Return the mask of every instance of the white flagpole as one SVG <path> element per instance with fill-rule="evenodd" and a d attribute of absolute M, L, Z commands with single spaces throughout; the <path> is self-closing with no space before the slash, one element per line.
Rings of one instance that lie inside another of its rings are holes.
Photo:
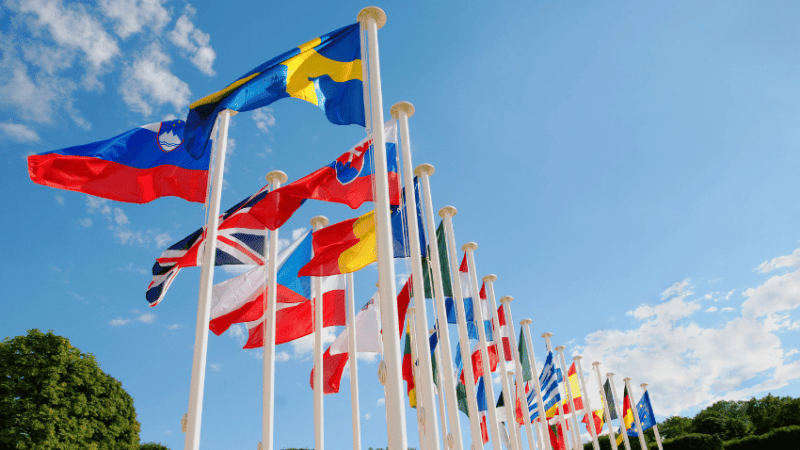
<path fill-rule="evenodd" d="M 426 450 L 426 435 L 427 431 L 425 427 L 424 418 L 420 410 L 421 405 L 419 401 L 419 391 L 417 388 L 417 382 L 419 379 L 419 374 L 417 340 L 413 335 L 411 345 L 411 353 L 412 375 L 414 381 L 415 387 L 416 405 L 415 410 L 417 418 L 418 435 L 420 443 L 420 450 Z M 415 319 L 415 307 L 409 307 L 407 311 L 407 315 L 410 330 L 414 330 L 416 326 Z"/>
<path fill-rule="evenodd" d="M 322 344 L 323 318 L 323 304 L 322 277 L 312 277 L 314 284 L 312 295 L 315 301 L 314 324 L 315 333 L 313 350 L 314 370 L 314 414 L 315 436 L 315 450 L 324 450 L 324 406 L 323 402 L 324 390 L 323 381 L 324 369 Z M 315 231 L 327 226 L 329 222 L 327 218 L 323 216 L 315 216 L 309 221 Z"/>
<path fill-rule="evenodd" d="M 491 432 L 491 437 L 492 445 L 494 450 L 502 450 L 499 433 L 499 427 L 496 410 L 492 374 L 488 353 L 485 328 L 484 324 L 486 318 L 483 317 L 483 301 L 480 297 L 475 264 L 474 251 L 479 246 L 474 242 L 470 242 L 462 245 L 462 251 L 467 252 L 468 264 L 468 271 L 473 294 L 473 307 L 476 324 L 478 331 L 482 361 L 484 382 L 489 423 L 488 427 Z"/>
<path fill-rule="evenodd" d="M 420 326 L 413 328 L 415 338 L 418 343 L 426 342 L 428 321 L 425 301 L 421 251 L 419 237 L 418 216 L 413 177 L 408 119 L 414 114 L 414 106 L 408 102 L 399 102 L 391 107 L 391 115 L 399 121 L 399 136 L 401 141 L 403 172 L 406 202 L 406 216 L 413 281 L 416 285 L 416 289 L 412 289 L 416 314 L 416 322 Z M 417 411 L 424 423 L 427 442 L 425 446 L 426 450 L 440 450 L 440 444 L 438 438 L 438 426 L 436 418 L 436 408 L 433 391 L 433 376 L 430 358 L 420 358 L 419 367 L 420 377 L 416 383 L 420 387 L 418 394 L 422 401 L 418 402 Z"/>
<path fill-rule="evenodd" d="M 476 388 L 472 363 L 472 353 L 469 341 L 465 310 L 460 280 L 458 255 L 452 222 L 452 218 L 457 212 L 456 207 L 446 206 L 438 211 L 444 222 L 444 227 L 447 243 L 455 308 L 457 312 L 460 345 L 468 406 L 470 427 L 473 450 L 483 449 L 482 435 L 480 428 L 480 414 L 478 410 Z"/>
<path fill-rule="evenodd" d="M 509 330 L 509 338 L 512 349 L 512 354 L 514 358 L 516 377 L 517 396 L 520 400 L 524 426 L 526 430 L 529 449 L 539 448 L 533 434 L 533 429 L 530 417 L 524 385 L 524 377 L 522 371 L 521 357 L 516 339 L 516 334 L 513 325 L 513 317 L 510 308 L 510 302 L 514 300 L 512 296 L 504 296 L 499 300 L 504 307 L 504 312 Z"/>
<path fill-rule="evenodd" d="M 550 450 L 552 447 L 549 431 L 548 430 L 549 426 L 544 407 L 540 381 L 539 378 L 539 372 L 536 366 L 535 353 L 532 342 L 529 326 L 533 321 L 530 319 L 523 319 L 520 323 L 524 330 L 530 366 L 533 372 L 533 378 L 536 395 L 538 399 L 539 420 L 541 433 L 545 443 L 545 449 Z"/>
<path fill-rule="evenodd" d="M 439 418 L 441 425 L 442 446 L 446 446 L 452 449 L 452 443 L 447 439 L 448 429 L 444 396 L 444 390 L 442 382 L 442 378 L 438 369 L 441 365 L 441 352 L 438 343 L 432 355 L 437 361 L 437 370 L 433 374 L 434 380 L 438 380 L 438 394 Z M 435 327 L 429 330 L 429 334 L 431 335 L 436 331 Z M 441 335 L 437 335 L 437 339 L 441 339 Z M 434 322 L 436 322 L 435 317 L 434 318 Z"/>
<path fill-rule="evenodd" d="M 515 396 L 510 394 L 508 404 L 514 405 L 510 408 L 512 412 L 506 414 L 510 414 L 509 416 L 508 425 L 511 430 L 512 427 L 515 431 L 514 434 L 516 445 L 516 450 L 524 450 L 520 429 L 516 421 L 515 413 Z M 508 391 L 511 392 L 511 385 L 512 377 L 516 376 L 516 371 L 512 371 L 508 370 L 507 374 L 509 385 Z M 533 444 L 531 444 L 530 450 L 533 450 L 534 448 Z M 532 436 L 532 429 L 531 434 Z"/>
<path fill-rule="evenodd" d="M 184 450 L 198 450 L 200 437 L 208 338 L 211 305 L 210 301 L 213 284 L 213 276 L 216 252 L 219 213 L 225 157 L 226 153 L 230 118 L 236 112 L 226 109 L 220 113 L 219 147 L 217 151 L 214 166 L 213 182 L 210 195 L 209 212 L 201 272 L 193 360 L 190 387 L 190 393 Z"/>
<path fill-rule="evenodd" d="M 430 177 L 434 172 L 434 167 L 429 164 L 420 164 L 414 171 L 421 181 L 425 218 L 428 228 L 429 255 L 430 267 L 432 273 L 431 282 L 435 297 L 434 301 L 441 352 L 439 372 L 445 376 L 440 376 L 440 386 L 444 392 L 450 428 L 447 441 L 449 449 L 460 450 L 464 449 L 456 391 L 456 381 L 454 377 L 453 358 L 450 341 L 445 304 L 445 299 L 441 265 L 430 188 Z"/>
<path fill-rule="evenodd" d="M 517 437 L 518 431 L 518 427 L 514 426 L 516 423 L 513 405 L 514 403 L 514 397 L 511 393 L 505 358 L 505 344 L 500 333 L 500 326 L 493 284 L 497 280 L 497 276 L 493 274 L 489 274 L 484 276 L 482 280 L 486 284 L 487 290 L 487 295 L 492 314 L 493 327 L 495 335 L 494 339 L 497 345 L 499 360 L 499 367 L 501 375 L 502 390 L 504 397 L 504 401 L 510 436 L 513 450 L 522 450 L 521 446 L 517 446 L 518 442 Z"/>
<path fill-rule="evenodd" d="M 360 427 L 359 397 L 358 388 L 357 353 L 355 314 L 354 278 L 352 273 L 347 273 L 346 279 L 348 302 L 348 311 L 347 327 L 348 333 L 350 381 L 351 405 L 352 426 L 353 440 L 353 450 L 361 450 Z"/>
<path fill-rule="evenodd" d="M 264 308 L 263 385 L 262 444 L 264 450 L 273 450 L 274 433 L 274 382 L 275 360 L 275 327 L 277 303 L 277 265 L 278 229 L 269 232 L 269 240 L 267 280 L 267 293 Z M 268 173 L 266 177 L 267 181 L 270 185 L 270 193 L 278 188 L 289 179 L 284 172 L 277 170 Z"/>
<path fill-rule="evenodd" d="M 582 392 L 584 413 L 588 416 L 588 421 L 590 424 L 589 429 L 592 440 L 594 450 L 600 450 L 599 443 L 594 425 L 594 421 L 590 403 L 590 399 L 586 387 L 581 364 L 582 356 L 574 356 L 573 359 L 577 365 L 577 372 L 579 383 L 579 387 Z M 646 447 L 642 448 L 646 450 Z"/>
<path fill-rule="evenodd" d="M 557 409 L 562 429 L 562 434 L 565 433 L 568 438 L 565 438 L 565 445 L 570 446 L 576 449 L 581 440 L 576 441 L 575 443 L 574 434 L 569 432 L 567 426 L 562 406 L 562 400 L 557 403 Z M 554 334 L 550 332 L 547 332 L 541 335 L 545 339 L 548 352 L 552 353 L 552 348 L 550 338 Z M 562 386 L 557 382 L 557 389 L 562 399 L 565 397 L 562 393 Z M 559 365 L 557 359 L 554 363 L 554 368 Z M 564 370 L 562 366 L 562 375 L 563 377 Z M 544 423 L 547 423 L 546 418 Z"/>
<path fill-rule="evenodd" d="M 628 377 L 623 379 L 628 391 L 631 396 L 631 406 L 637 431 L 641 449 L 647 449 L 647 447 L 642 428 L 638 412 L 638 407 L 633 401 L 632 395 L 633 393 L 630 383 L 631 379 L 632 378 Z"/>
<path fill-rule="evenodd" d="M 568 367 L 564 355 L 565 346 L 562 345 L 555 348 L 559 355 L 559 359 L 565 379 L 565 385 L 567 396 L 567 404 L 570 405 L 573 438 L 580 448 L 582 445 L 582 440 L 580 437 L 579 423 L 577 419 L 578 414 L 575 408 L 574 395 L 573 395 L 568 373 Z"/>
<path fill-rule="evenodd" d="M 374 204 L 376 220 L 379 288 L 383 313 L 382 317 L 383 329 L 390 332 L 383 333 L 384 355 L 387 376 L 385 385 L 387 418 L 387 434 L 389 447 L 396 450 L 407 449 L 406 422 L 403 401 L 403 392 L 401 372 L 401 357 L 400 341 L 397 331 L 400 327 L 396 306 L 395 272 L 391 236 L 388 177 L 384 127 L 383 109 L 377 31 L 386 23 L 386 14 L 379 7 L 367 7 L 358 12 L 358 20 L 367 33 L 368 45 L 368 63 L 370 104 L 365 106 L 365 111 L 371 111 L 371 117 L 375 166 L 375 193 Z"/>
<path fill-rule="evenodd" d="M 604 407 L 604 414 L 607 425 L 609 439 L 613 450 L 618 450 L 618 447 L 616 443 L 616 439 L 609 407 L 608 399 L 606 395 L 600 372 L 600 362 L 596 361 L 591 364 L 594 366 L 599 388 L 599 392 L 603 401 Z"/>
<path fill-rule="evenodd" d="M 626 450 L 631 450 L 629 439 L 627 434 L 627 430 L 624 423 L 623 409 L 620 403 L 620 398 L 616 390 L 614 381 L 613 379 L 614 373 L 609 372 L 607 375 L 609 382 L 615 402 L 615 407 L 617 411 L 618 419 L 621 428 L 624 444 Z"/>
<path fill-rule="evenodd" d="M 663 450 L 662 441 L 660 437 L 660 434 L 657 427 L 657 424 L 654 424 L 653 429 L 654 429 L 655 439 L 659 450 Z M 648 384 L 647 383 L 643 383 L 639 386 L 641 386 L 646 393 Z M 654 420 L 655 422 L 655 418 L 653 418 Z"/>

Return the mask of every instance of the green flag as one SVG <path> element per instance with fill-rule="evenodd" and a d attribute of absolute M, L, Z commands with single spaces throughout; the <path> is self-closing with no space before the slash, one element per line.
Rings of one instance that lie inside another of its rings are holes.
<path fill-rule="evenodd" d="M 607 379 L 604 385 L 604 390 L 607 400 L 607 406 L 611 419 L 617 419 L 617 413 L 615 407 L 615 400 L 611 388 L 609 379 Z"/>
<path fill-rule="evenodd" d="M 529 360 L 527 349 L 525 337 L 522 329 L 520 329 L 519 346 L 519 355 L 521 360 L 520 363 L 522 367 L 523 375 L 523 380 L 527 382 L 528 381 L 532 380 L 532 373 L 530 365 L 530 358 Z"/>
<path fill-rule="evenodd" d="M 442 280 L 445 297 L 453 297 L 449 266 L 449 260 L 447 254 L 446 242 L 443 225 L 441 221 L 436 232 L 436 238 L 440 264 L 442 273 Z M 424 284 L 425 290 L 425 298 L 434 298 L 434 294 L 431 283 L 431 270 L 429 266 L 429 262 L 427 258 L 422 258 Z M 428 255 L 430 255 L 430 251 L 427 251 Z"/>
<path fill-rule="evenodd" d="M 462 412 L 469 417 L 468 405 L 466 393 L 466 385 L 460 382 L 457 386 L 457 392 L 458 409 Z"/>

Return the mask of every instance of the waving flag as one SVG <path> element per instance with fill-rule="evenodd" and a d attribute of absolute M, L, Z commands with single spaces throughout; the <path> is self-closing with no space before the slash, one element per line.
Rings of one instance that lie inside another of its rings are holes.
<path fill-rule="evenodd" d="M 267 185 L 253 195 L 235 205 L 220 216 L 218 231 L 215 265 L 264 265 L 264 244 L 266 233 L 262 224 L 248 213 L 251 207 L 264 199 L 268 192 Z M 151 307 L 156 306 L 164 297 L 170 285 L 181 269 L 185 267 L 199 266 L 201 262 L 203 244 L 205 240 L 205 229 L 201 228 L 168 248 L 156 261 L 152 269 L 153 278 L 147 289 L 146 297 Z"/>
<path fill-rule="evenodd" d="M 623 440 L 623 433 L 627 432 L 629 436 L 633 428 L 634 418 L 632 410 L 632 401 L 627 389 L 627 385 L 626 385 L 623 396 L 623 409 L 620 427 L 617 436 L 617 444 L 619 445 Z M 632 435 L 636 436 L 637 434 Z"/>
<path fill-rule="evenodd" d="M 498 422 L 500 434 L 501 441 L 506 449 L 512 450 L 512 446 L 510 440 L 510 438 L 507 427 L 508 418 L 506 412 L 503 393 L 501 389 L 501 391 L 496 404 L 496 417 Z"/>
<path fill-rule="evenodd" d="M 335 124 L 358 124 L 365 127 L 365 121 L 359 24 L 355 23 L 331 32 L 288 51 L 266 62 L 247 73 L 223 89 L 191 104 L 186 127 L 186 141 L 189 151 L 199 156 L 205 152 L 214 121 L 218 113 L 226 109 L 242 112 L 266 106 L 281 98 L 293 97 L 307 101 L 320 107 L 325 113 L 329 121 Z"/>
<path fill-rule="evenodd" d="M 380 316 L 380 299 L 379 292 L 376 291 L 372 297 L 355 317 L 356 341 L 356 352 L 382 353 L 381 321 Z M 346 353 L 349 351 L 349 326 L 341 332 L 330 346 L 329 349 L 331 355 Z"/>
<path fill-rule="evenodd" d="M 447 255 L 446 238 L 443 226 L 443 221 L 440 222 L 436 230 L 436 243 L 439 255 L 444 295 L 452 302 L 452 286 L 450 277 L 449 260 Z M 422 262 L 423 269 L 425 292 L 425 298 L 433 298 L 434 294 L 431 283 L 431 267 L 427 257 L 423 256 Z M 448 309 L 448 323 L 456 323 L 454 314 L 451 322 L 450 311 Z M 418 211 L 421 210 L 418 206 Z"/>
<path fill-rule="evenodd" d="M 595 428 L 595 435 L 598 435 L 603 432 L 604 419 L 603 416 L 603 409 L 592 411 L 591 417 Z M 583 423 L 586 425 L 587 433 L 591 434 L 590 426 L 589 421 L 589 415 L 585 414 L 581 421 Z"/>
<path fill-rule="evenodd" d="M 656 422 L 651 403 L 650 404 L 649 394 L 646 390 L 641 399 L 636 405 L 641 425 L 643 431 L 651 428 L 656 425 Z M 629 436 L 637 437 L 638 433 L 635 427 L 632 427 L 628 432 Z"/>
<path fill-rule="evenodd" d="M 552 418 L 556 413 L 558 404 L 561 400 L 560 394 L 558 390 L 558 385 L 562 380 L 562 375 L 560 370 L 555 368 L 553 352 L 549 352 L 540 375 L 539 380 L 541 388 L 542 399 L 544 406 L 546 418 Z M 535 391 L 532 391 L 527 394 L 527 400 L 529 412 L 531 416 L 531 421 L 539 417 L 538 404 L 536 400 Z"/>
<path fill-rule="evenodd" d="M 148 124 L 106 140 L 29 156 L 28 161 L 29 176 L 34 183 L 62 189 L 75 191 L 122 202 L 145 203 L 164 196 L 173 196 L 194 202 L 204 202 L 206 197 L 210 152 L 203 152 L 192 156 L 184 142 L 184 122 L 180 120 Z M 213 119 L 209 124 L 209 132 L 213 123 Z"/>
<path fill-rule="evenodd" d="M 407 323 L 405 341 L 402 363 L 402 379 L 405 380 L 407 387 L 407 393 L 409 400 L 409 406 L 412 408 L 416 408 L 416 396 L 414 370 L 416 363 L 413 358 L 411 334 L 410 333 L 410 322 Z"/>
<path fill-rule="evenodd" d="M 607 408 L 608 408 L 611 419 L 617 419 L 617 414 L 615 404 L 615 399 L 610 385 L 610 381 L 607 377 L 606 383 L 605 381 L 603 388 L 608 402 Z"/>
<path fill-rule="evenodd" d="M 481 377 L 478 382 L 476 390 L 476 394 L 478 406 L 478 410 L 480 415 L 480 426 L 482 439 L 482 443 L 486 444 L 489 440 L 487 425 L 487 412 L 488 410 L 485 390 L 484 377 Z"/>
<path fill-rule="evenodd" d="M 272 192 L 267 199 L 252 209 L 251 213 L 267 227 L 272 230 L 276 229 L 286 222 L 299 207 L 308 199 L 345 204 L 355 210 L 365 202 L 373 200 L 374 150 L 371 139 L 365 139 L 328 165 L 298 180 L 281 187 Z M 397 133 L 397 121 L 393 119 L 385 124 L 390 205 L 400 205 L 399 179 L 397 173 L 396 139 Z"/>
<path fill-rule="evenodd" d="M 505 361 L 513 361 L 513 350 L 511 347 L 509 329 L 505 316 L 504 309 L 503 305 L 501 304 L 497 311 L 499 324 L 499 334 L 503 342 L 504 354 Z"/>
<path fill-rule="evenodd" d="M 568 369 L 567 378 L 574 405 L 574 409 L 567 398 L 563 400 L 562 408 L 565 415 L 573 411 L 583 411 L 583 406 L 582 395 L 579 383 L 575 362 L 574 361 Z"/>

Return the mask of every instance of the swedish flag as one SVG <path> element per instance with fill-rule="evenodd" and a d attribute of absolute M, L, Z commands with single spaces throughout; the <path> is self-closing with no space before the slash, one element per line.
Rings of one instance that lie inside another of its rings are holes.
<path fill-rule="evenodd" d="M 318 106 L 324 111 L 329 121 L 335 124 L 357 124 L 365 126 L 359 24 L 355 23 L 331 32 L 288 51 L 257 67 L 223 89 L 191 103 L 184 134 L 187 148 L 197 158 L 205 152 L 214 122 L 218 113 L 226 109 L 243 112 L 266 106 L 281 98 L 291 97 L 305 100 Z"/>

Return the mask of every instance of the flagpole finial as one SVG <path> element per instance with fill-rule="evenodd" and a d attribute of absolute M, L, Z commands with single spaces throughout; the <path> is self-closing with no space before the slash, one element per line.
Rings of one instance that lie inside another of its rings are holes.
<path fill-rule="evenodd" d="M 410 102 L 402 101 L 395 104 L 391 107 L 390 112 L 391 116 L 396 119 L 399 119 L 400 113 L 405 111 L 407 119 L 408 118 L 412 117 L 415 111 L 414 106 Z"/>
<path fill-rule="evenodd" d="M 633 379 L 629 377 L 627 377 L 623 379 L 623 382 L 627 383 Z"/>
<path fill-rule="evenodd" d="M 508 295 L 510 296 L 505 296 L 500 299 L 500 302 L 503 303 L 509 303 L 513 301 L 514 300 L 513 296 L 512 296 Z"/>
<path fill-rule="evenodd" d="M 595 361 L 591 364 L 596 367 L 600 365 L 601 363 L 599 361 Z"/>
<path fill-rule="evenodd" d="M 647 390 L 646 389 L 648 385 L 648 383 L 643 383 L 640 385 L 643 389 Z"/>
<path fill-rule="evenodd" d="M 445 218 L 445 216 L 449 216 L 452 217 L 456 215 L 457 214 L 457 210 L 455 207 L 451 206 L 446 206 L 442 208 L 441 208 L 438 213 L 440 217 Z"/>
<path fill-rule="evenodd" d="M 577 355 L 573 357 L 573 361 L 578 361 L 582 359 L 582 357 L 583 356 Z"/>
<path fill-rule="evenodd" d="M 371 18 L 375 20 L 378 29 L 384 26 L 387 20 L 387 17 L 385 13 L 381 8 L 375 6 L 371 6 L 363 9 L 357 14 L 357 19 L 360 23 L 364 23 Z"/>
<path fill-rule="evenodd" d="M 430 330 L 429 328 L 429 334 L 431 334 L 431 335 L 436 332 L 435 328 L 431 328 Z"/>
<path fill-rule="evenodd" d="M 278 170 L 274 170 L 269 172 L 266 176 L 267 182 L 271 183 L 277 182 L 282 185 L 288 181 L 288 177 L 286 173 L 282 171 Z"/>
<path fill-rule="evenodd" d="M 605 375 L 609 378 L 613 377 L 615 374 L 613 372 L 609 372 Z"/>
<path fill-rule="evenodd" d="M 417 176 L 421 176 L 424 174 L 431 176 L 434 174 L 435 170 L 434 166 L 430 164 L 424 163 L 419 165 L 414 169 L 414 174 Z"/>
<path fill-rule="evenodd" d="M 553 336 L 553 333 L 551 332 L 546 332 L 541 335 L 542 338 L 548 338 Z"/>
<path fill-rule="evenodd" d="M 328 220 L 325 216 L 314 216 L 310 221 L 310 223 L 314 229 L 319 229 L 324 227 L 328 225 L 329 221 Z"/>
<path fill-rule="evenodd" d="M 487 274 L 489 275 L 485 275 L 482 279 L 483 282 L 489 282 L 491 283 L 497 280 L 497 276 L 493 274 Z"/>
<path fill-rule="evenodd" d="M 471 250 L 472 251 L 476 250 L 478 248 L 478 244 L 474 242 L 469 242 L 463 245 L 462 245 L 461 249 L 466 252 Z"/>
<path fill-rule="evenodd" d="M 532 319 L 528 318 L 524 319 L 519 323 L 522 325 L 528 325 L 532 323 L 533 322 Z"/>
<path fill-rule="evenodd" d="M 561 351 L 562 351 L 567 348 L 563 345 L 560 345 L 555 348 L 555 350 L 560 352 Z"/>

